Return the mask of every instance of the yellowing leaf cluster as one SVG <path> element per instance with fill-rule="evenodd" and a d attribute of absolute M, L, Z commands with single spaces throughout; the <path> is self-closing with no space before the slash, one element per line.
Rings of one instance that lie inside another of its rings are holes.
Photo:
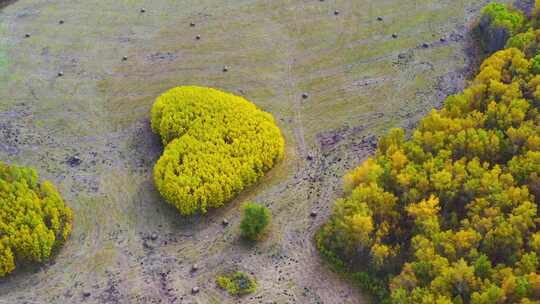
<path fill-rule="evenodd" d="M 284 156 L 284 139 L 272 116 L 260 110 L 252 103 L 241 97 L 210 88 L 191 86 L 175 87 L 159 96 L 153 106 L 151 113 L 151 122 L 153 131 L 160 135 L 166 149 L 154 168 L 154 178 L 157 188 L 163 197 L 184 215 L 190 215 L 198 212 L 205 213 L 211 208 L 217 208 L 233 198 L 241 191 L 257 181 Z"/>

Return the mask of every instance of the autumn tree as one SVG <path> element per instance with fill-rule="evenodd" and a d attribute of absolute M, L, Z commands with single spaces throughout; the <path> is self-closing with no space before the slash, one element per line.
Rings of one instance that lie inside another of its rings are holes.
<path fill-rule="evenodd" d="M 158 97 L 151 110 L 151 123 L 153 131 L 161 136 L 165 149 L 163 154 L 154 167 L 154 181 L 161 195 L 184 215 L 190 215 L 198 212 L 205 213 L 211 208 L 218 208 L 235 197 L 238 193 L 256 182 L 282 158 L 284 153 L 284 140 L 280 131 L 271 115 L 258 109 L 254 104 L 241 97 L 208 88 L 192 86 L 172 88 Z"/>
<path fill-rule="evenodd" d="M 72 228 L 72 211 L 65 204 L 55 187 L 48 181 L 40 182 L 37 172 L 32 169 L 10 165 L 0 162 L 0 277 L 7 275 L 21 264 L 30 263 L 41 263 L 50 259 L 54 250 L 67 240 Z"/>

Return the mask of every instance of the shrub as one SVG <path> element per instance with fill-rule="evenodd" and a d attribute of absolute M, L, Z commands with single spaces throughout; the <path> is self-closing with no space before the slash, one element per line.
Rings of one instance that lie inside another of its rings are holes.
<path fill-rule="evenodd" d="M 257 181 L 283 157 L 284 149 L 284 140 L 271 115 L 260 110 L 253 104 L 241 97 L 208 88 L 187 86 L 172 89 L 160 96 L 153 105 L 151 122 L 153 131 L 159 134 L 165 147 L 165 151 L 154 167 L 154 178 L 157 188 L 163 197 L 184 215 L 190 215 L 198 212 L 206 213 L 209 208 L 217 208 L 233 198 L 241 191 Z"/>
<path fill-rule="evenodd" d="M 255 292 L 257 285 L 256 281 L 245 273 L 238 271 L 236 272 L 218 277 L 216 280 L 217 285 L 221 288 L 227 291 L 231 296 L 243 295 Z"/>
<path fill-rule="evenodd" d="M 509 37 L 515 35 L 524 25 L 525 18 L 522 12 L 510 8 L 504 4 L 496 3 L 490 3 L 482 9 L 481 13 L 482 15 L 478 27 L 480 38 L 484 49 L 491 53 L 503 49 Z"/>
<path fill-rule="evenodd" d="M 269 224 L 271 220 L 271 215 L 269 210 L 264 206 L 258 204 L 252 203 L 246 203 L 243 208 L 244 212 L 240 227 L 243 236 L 251 240 L 255 240 L 259 238 Z"/>
<path fill-rule="evenodd" d="M 66 241 L 71 231 L 72 225 L 72 211 L 65 204 L 55 187 L 49 181 L 38 182 L 39 177 L 35 170 L 28 168 L 13 166 L 0 162 L 0 277 L 7 275 L 15 269 L 17 265 L 25 263 L 39 263 L 49 260 L 53 251 Z"/>
<path fill-rule="evenodd" d="M 540 75 L 536 75 L 540 60 L 515 48 L 510 48 L 495 53 L 485 60 L 476 76 L 462 93 L 448 98 L 441 110 L 434 110 L 422 120 L 407 140 L 403 129 L 395 129 L 379 140 L 377 153 L 345 177 L 346 196 L 336 201 L 331 218 L 320 230 L 316 237 L 318 249 L 332 264 L 355 270 L 354 280 L 375 294 L 380 302 L 390 299 L 392 303 L 528 303 L 538 301 L 540 294 L 532 286 L 539 286 L 540 222 L 538 207 L 540 200 Z"/>

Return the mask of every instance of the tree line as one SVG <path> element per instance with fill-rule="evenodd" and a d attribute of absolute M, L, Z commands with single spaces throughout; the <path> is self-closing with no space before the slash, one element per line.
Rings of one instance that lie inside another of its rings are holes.
<path fill-rule="evenodd" d="M 347 196 L 336 201 L 331 218 L 321 229 L 316 238 L 321 253 L 339 269 L 354 273 L 352 277 L 376 296 L 381 303 L 472 303 L 477 304 L 500 303 L 540 303 L 540 273 L 539 269 L 540 239 L 538 208 L 540 195 L 540 72 L 537 51 L 536 16 L 528 20 L 519 12 L 500 4 L 490 4 L 482 12 L 480 34 L 488 36 L 501 29 L 509 34 L 502 45 L 508 47 L 491 55 L 483 62 L 477 75 L 462 93 L 448 97 L 441 110 L 434 110 L 422 120 L 409 137 L 403 129 L 393 129 L 379 141 L 376 154 L 344 177 L 344 186 Z"/>

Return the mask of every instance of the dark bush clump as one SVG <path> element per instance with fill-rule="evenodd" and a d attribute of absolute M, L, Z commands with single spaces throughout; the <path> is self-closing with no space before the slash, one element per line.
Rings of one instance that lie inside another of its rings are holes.
<path fill-rule="evenodd" d="M 257 240 L 262 234 L 270 222 L 271 220 L 271 215 L 269 209 L 261 205 L 253 203 L 246 203 L 243 208 L 244 212 L 243 218 L 240 226 L 242 234 L 245 238 L 252 240 Z"/>
<path fill-rule="evenodd" d="M 490 53 L 503 49 L 508 39 L 520 31 L 524 24 L 525 18 L 522 12 L 510 8 L 503 4 L 495 3 L 491 3 L 482 9 L 480 21 L 478 25 L 478 32 L 483 48 Z"/>
<path fill-rule="evenodd" d="M 474 304 L 501 303 L 538 303 L 540 295 L 540 220 L 538 204 L 540 199 L 540 56 L 530 50 L 536 39 L 534 29 L 522 36 L 511 38 L 508 45 L 517 46 L 496 52 L 483 62 L 479 72 L 462 93 L 448 98 L 441 110 L 434 110 L 422 120 L 408 139 L 403 129 L 395 129 L 380 139 L 376 154 L 344 177 L 346 197 L 337 200 L 331 218 L 322 228 L 316 238 L 321 254 L 339 269 L 354 270 L 353 279 L 376 296 L 379 302 L 433 304 L 470 303 Z M 483 10 L 483 18 L 491 18 L 490 24 L 516 34 L 523 22 L 523 16 L 498 4 L 491 4 Z"/>

